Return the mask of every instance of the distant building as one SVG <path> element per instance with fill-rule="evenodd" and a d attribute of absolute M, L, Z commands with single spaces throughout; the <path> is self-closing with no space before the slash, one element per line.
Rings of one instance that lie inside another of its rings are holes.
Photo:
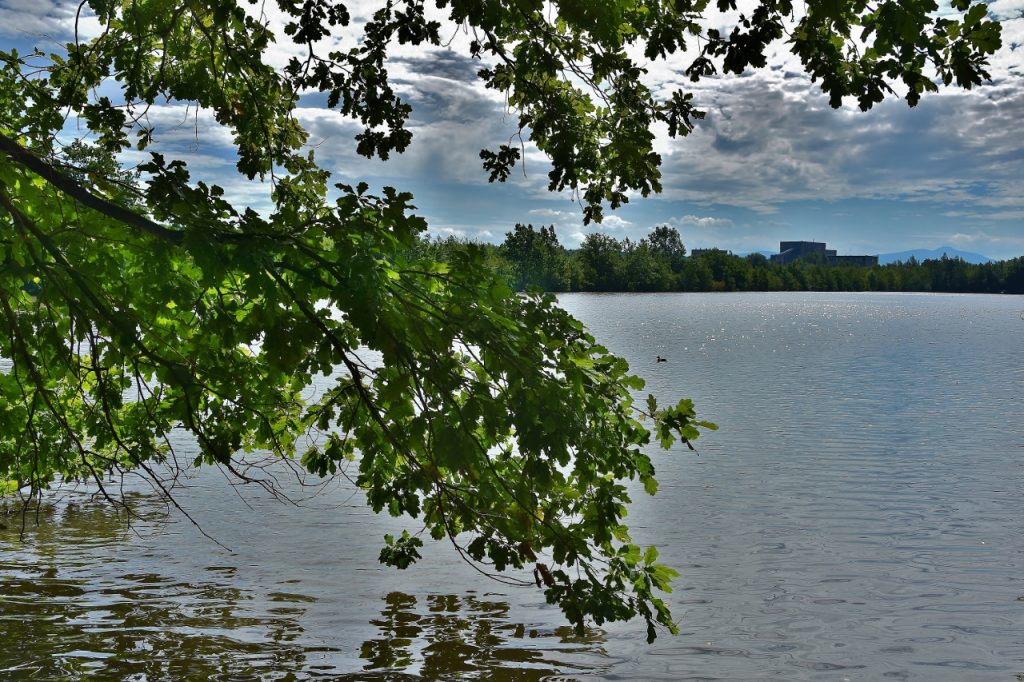
<path fill-rule="evenodd" d="M 727 251 L 717 248 L 699 248 L 697 249 L 693 249 L 689 252 L 691 257 L 699 257 L 712 252 L 718 252 L 731 255 L 731 251 Z"/>
<path fill-rule="evenodd" d="M 803 259 L 817 255 L 827 262 L 836 257 L 836 251 L 827 249 L 827 244 L 825 243 L 802 241 L 780 241 L 780 254 L 772 255 L 770 261 L 784 265 L 799 259 Z"/>
<path fill-rule="evenodd" d="M 876 255 L 845 255 L 843 256 L 836 256 L 833 264 L 838 265 L 846 265 L 868 267 L 879 265 L 879 257 Z"/>
<path fill-rule="evenodd" d="M 800 259 L 804 259 L 818 255 L 823 261 L 833 265 L 873 266 L 878 264 L 878 255 L 856 255 L 838 256 L 835 249 L 828 249 L 826 243 L 822 243 L 810 241 L 780 241 L 780 253 L 771 256 L 771 262 L 784 265 Z"/>

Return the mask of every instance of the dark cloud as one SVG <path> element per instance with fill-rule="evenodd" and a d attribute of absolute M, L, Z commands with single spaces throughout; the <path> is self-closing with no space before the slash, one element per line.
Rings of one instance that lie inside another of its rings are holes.
<path fill-rule="evenodd" d="M 430 49 L 421 56 L 404 56 L 391 58 L 391 63 L 404 65 L 413 76 L 429 76 L 464 83 L 472 83 L 479 80 L 477 73 L 483 66 L 482 62 L 454 51 L 450 50 Z"/>
<path fill-rule="evenodd" d="M 457 123 L 464 126 L 478 127 L 487 123 L 486 119 L 503 118 L 505 113 L 501 105 L 491 94 L 484 92 L 482 87 L 450 81 L 434 77 L 421 77 L 417 78 L 394 78 L 396 89 L 413 107 L 412 120 L 419 124 L 442 120 Z"/>
<path fill-rule="evenodd" d="M 731 137 L 725 134 L 717 134 L 711 146 L 717 151 L 728 154 L 747 154 L 757 151 L 763 147 L 762 140 L 751 136 Z"/>
<path fill-rule="evenodd" d="M 968 93 L 954 92 L 927 97 L 914 110 L 897 100 L 885 102 L 866 114 L 851 109 L 832 110 L 813 84 L 748 78 L 734 81 L 708 94 L 715 99 L 707 117 L 689 138 L 674 143 L 666 161 L 666 186 L 707 202 L 758 207 L 769 210 L 791 200 L 916 196 L 925 191 L 964 190 L 965 179 L 975 184 L 973 192 L 980 200 L 1001 191 L 1001 182 L 1024 176 L 1024 145 L 1014 121 L 1024 120 L 1024 84 L 1019 80 Z"/>

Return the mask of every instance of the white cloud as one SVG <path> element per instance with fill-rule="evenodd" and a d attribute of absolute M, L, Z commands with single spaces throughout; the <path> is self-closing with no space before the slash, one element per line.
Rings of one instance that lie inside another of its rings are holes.
<path fill-rule="evenodd" d="M 586 238 L 586 233 L 580 230 L 577 230 L 570 233 L 566 239 L 560 239 L 564 246 L 571 248 L 578 248 Z"/>
<path fill-rule="evenodd" d="M 669 224 L 676 226 L 696 226 L 705 228 L 731 226 L 734 222 L 730 219 L 707 216 L 701 217 L 692 214 L 681 217 L 675 217 L 668 220 Z"/>
<path fill-rule="evenodd" d="M 430 232 L 435 235 L 446 237 L 451 236 L 459 239 L 488 241 L 492 240 L 497 236 L 493 231 L 486 229 L 482 229 L 472 226 L 460 226 L 442 225 L 440 226 L 432 226 Z"/>
<path fill-rule="evenodd" d="M 54 2 L 47 0 L 4 0 L 0 5 L 0 35 L 16 37 L 54 37 L 61 36 L 73 28 L 76 5 L 65 2 Z"/>
<path fill-rule="evenodd" d="M 609 230 L 623 230 L 634 225 L 631 221 L 626 220 L 617 215 L 611 214 L 604 217 L 601 226 Z"/>
<path fill-rule="evenodd" d="M 573 220 L 579 220 L 580 216 L 577 212 L 556 210 L 548 208 L 542 208 L 538 209 L 532 209 L 528 211 L 529 215 L 534 215 L 545 218 L 548 218 L 560 221 Z"/>
<path fill-rule="evenodd" d="M 966 245 L 981 249 L 991 248 L 1016 247 L 1024 247 L 1024 236 L 1015 236 L 997 235 L 989 234 L 983 231 L 979 231 L 974 233 L 956 233 L 948 236 L 946 239 L 949 243 L 957 245 Z"/>

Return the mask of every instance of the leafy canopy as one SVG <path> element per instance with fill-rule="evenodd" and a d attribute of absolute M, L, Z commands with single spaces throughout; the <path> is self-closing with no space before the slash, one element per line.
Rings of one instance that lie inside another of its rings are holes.
<path fill-rule="evenodd" d="M 660 598 L 675 572 L 632 543 L 626 528 L 627 479 L 638 479 L 650 494 L 657 488 L 647 444 L 696 439 L 700 423 L 687 399 L 667 409 L 632 399 L 644 384 L 547 296 L 514 296 L 471 248 L 446 265 L 416 256 L 415 241 L 427 225 L 412 213 L 411 195 L 391 188 L 373 196 L 365 186 L 330 185 L 293 113 L 301 94 L 320 90 L 333 110 L 364 124 L 354 143 L 361 154 L 386 158 L 410 145 L 409 108 L 388 82 L 387 58 L 396 45 L 441 45 L 445 31 L 421 0 L 383 1 L 360 29 L 360 38 L 325 51 L 326 37 L 355 28 L 348 8 L 341 2 L 276 0 L 286 25 L 271 26 L 257 4 L 222 0 L 86 0 L 103 30 L 93 40 L 69 42 L 58 54 L 0 52 L 0 354 L 14 364 L 0 374 L 0 480 L 6 490 L 35 494 L 56 480 L 95 480 L 108 468 L 138 469 L 159 480 L 160 468 L 174 462 L 168 435 L 182 428 L 199 444 L 198 462 L 239 469 L 244 453 L 265 449 L 325 476 L 352 460 L 372 508 L 417 517 L 433 538 L 450 538 L 460 553 L 490 570 L 532 567 L 536 581 L 574 624 L 643 616 L 653 639 L 656 623 L 675 628 Z M 783 38 L 837 106 L 849 95 L 865 110 L 901 86 L 910 105 L 941 82 L 970 87 L 985 79 L 986 56 L 999 47 L 999 28 L 983 4 L 954 0 L 958 14 L 937 19 L 932 1 L 808 1 L 798 17 L 790 0 L 762 0 L 727 34 L 703 25 L 708 0 L 437 0 L 432 12 L 467 30 L 485 85 L 505 94 L 522 132 L 551 158 L 550 188 L 576 193 L 587 220 L 601 220 L 603 208 L 662 189 L 652 126 L 661 123 L 672 136 L 685 135 L 701 116 L 690 94 L 680 91 L 660 98 L 642 82 L 646 60 L 681 60 L 692 80 L 764 66 L 766 48 Z M 132 171 L 114 161 L 130 146 L 142 151 L 160 141 L 145 112 L 168 101 L 208 110 L 233 137 L 240 174 L 270 179 L 272 210 L 263 214 L 228 201 L 221 187 L 192 180 L 186 162 L 156 153 Z M 519 160 L 519 146 L 511 143 L 480 153 L 491 180 L 505 179 Z M 418 536 L 387 538 L 381 559 L 402 568 L 417 558 Z M 290 44 L 296 54 L 282 71 L 272 66 L 267 53 L 274 43 Z M 330 376 L 330 389 L 310 399 L 302 390 L 319 374 Z M 366 364 L 361 348 L 379 352 L 381 363 Z M 88 142 L 70 142 L 75 130 L 87 130 Z M 650 247 L 681 253 L 671 240 Z"/>

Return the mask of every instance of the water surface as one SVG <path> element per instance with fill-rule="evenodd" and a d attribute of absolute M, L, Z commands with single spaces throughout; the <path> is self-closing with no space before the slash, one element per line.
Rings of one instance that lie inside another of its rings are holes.
<path fill-rule="evenodd" d="M 650 379 L 648 388 L 660 396 L 687 393 L 722 430 L 701 441 L 699 458 L 667 453 L 658 457 L 663 491 L 655 498 L 638 497 L 632 518 L 683 572 L 673 611 L 683 619 L 684 637 L 661 641 L 615 672 L 626 677 L 740 679 L 907 679 L 938 680 L 1013 679 L 1024 667 L 1024 521 L 1020 504 L 1024 490 L 1024 425 L 1020 400 L 1024 393 L 1024 301 L 1013 297 L 865 294 L 731 295 L 566 297 L 564 304 Z M 656 354 L 670 358 L 668 363 L 652 363 Z"/>
<path fill-rule="evenodd" d="M 654 452 L 662 486 L 656 498 L 637 493 L 630 518 L 636 540 L 658 544 L 664 559 L 683 572 L 669 601 L 684 631 L 647 646 L 639 623 L 618 624 L 575 638 L 536 589 L 510 589 L 478 576 L 439 544 L 408 572 L 384 568 L 375 561 L 383 534 L 416 525 L 372 514 L 344 479 L 305 492 L 282 471 L 282 484 L 301 504 L 282 503 L 251 487 L 239 491 L 215 470 L 187 479 L 177 496 L 217 545 L 131 480 L 140 517 L 128 524 L 81 491 L 64 491 L 23 522 L 16 514 L 0 522 L 0 675 L 7 679 L 50 679 L 95 673 L 122 679 L 268 678 L 431 679 L 1013 680 L 1024 670 L 1024 429 L 1019 398 L 1024 394 L 1024 300 L 993 295 L 753 294 L 567 295 L 559 300 L 613 350 L 625 356 L 659 399 L 694 397 L 700 413 L 723 427 L 698 441 L 699 456 L 682 449 Z"/>

